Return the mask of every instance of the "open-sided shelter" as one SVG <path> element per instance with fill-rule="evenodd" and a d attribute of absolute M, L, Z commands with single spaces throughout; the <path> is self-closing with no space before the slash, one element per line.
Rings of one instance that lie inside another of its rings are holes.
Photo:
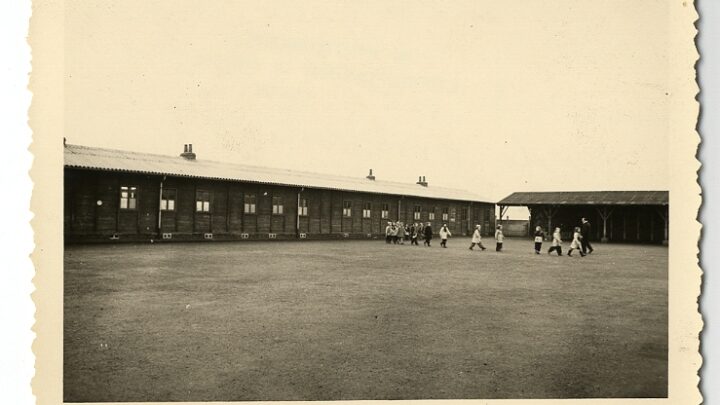
<path fill-rule="evenodd" d="M 509 206 L 526 206 L 530 211 L 530 219 L 531 229 L 538 225 L 551 232 L 555 227 L 560 227 L 565 238 L 571 235 L 573 227 L 580 226 L 581 218 L 585 217 L 590 221 L 592 228 L 590 240 L 621 242 L 668 243 L 668 221 L 669 195 L 668 191 L 593 191 L 589 192 L 516 192 L 498 202 L 501 218 Z"/>

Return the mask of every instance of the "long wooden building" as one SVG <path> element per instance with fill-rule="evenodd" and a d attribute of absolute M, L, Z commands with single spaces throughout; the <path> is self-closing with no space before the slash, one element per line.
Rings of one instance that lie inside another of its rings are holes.
<path fill-rule="evenodd" d="M 431 222 L 436 230 L 445 222 L 456 235 L 469 234 L 476 223 L 483 225 L 485 234 L 491 234 L 495 221 L 495 204 L 472 193 L 461 190 L 430 186 L 422 176 L 417 183 L 401 183 L 377 180 L 372 174 L 356 178 L 267 168 L 202 160 L 192 150 L 192 145 L 186 145 L 181 156 L 168 156 L 72 145 L 67 144 L 64 148 L 64 233 L 65 243 L 115 241 L 240 240 L 374 238 L 383 237 L 387 221 L 418 222 Z"/>
<path fill-rule="evenodd" d="M 555 227 L 560 227 L 566 240 L 571 238 L 573 228 L 580 225 L 581 218 L 585 217 L 591 222 L 591 230 L 590 241 L 615 242 L 653 243 L 667 244 L 669 229 L 669 191 L 597 191 L 595 192 L 520 192 L 514 193 L 498 202 L 501 217 L 509 206 L 526 206 L 530 211 L 531 232 L 535 226 L 541 226 L 549 236 Z"/>

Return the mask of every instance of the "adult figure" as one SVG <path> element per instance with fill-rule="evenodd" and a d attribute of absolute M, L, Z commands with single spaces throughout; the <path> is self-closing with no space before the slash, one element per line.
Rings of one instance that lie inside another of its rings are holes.
<path fill-rule="evenodd" d="M 592 253 L 594 250 L 590 243 L 591 225 L 587 218 L 583 217 L 581 220 L 582 223 L 581 228 L 581 233 L 582 239 L 581 237 L 582 252 L 586 254 Z"/>
<path fill-rule="evenodd" d="M 424 228 L 424 236 L 425 238 L 424 245 L 430 247 L 431 245 L 431 241 L 433 236 L 433 232 L 432 227 L 430 222 L 427 222 L 425 227 Z"/>
<path fill-rule="evenodd" d="M 392 239 L 391 232 L 392 222 L 387 222 L 387 225 L 385 229 L 386 243 L 389 244 L 390 244 Z"/>

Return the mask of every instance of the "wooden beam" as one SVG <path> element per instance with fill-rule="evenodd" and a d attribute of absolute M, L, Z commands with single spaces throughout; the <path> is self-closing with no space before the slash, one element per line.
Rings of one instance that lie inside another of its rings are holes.
<path fill-rule="evenodd" d="M 664 222 L 664 238 L 662 242 L 665 246 L 666 245 L 668 244 L 669 236 L 669 211 L 668 207 L 664 207 L 656 209 L 657 212 L 663 220 Z"/>
<path fill-rule="evenodd" d="M 601 242 L 605 243 L 609 241 L 607 234 L 607 223 L 613 212 L 612 208 L 605 206 L 600 207 L 596 207 L 596 209 L 603 222 L 603 234 L 601 240 Z"/>

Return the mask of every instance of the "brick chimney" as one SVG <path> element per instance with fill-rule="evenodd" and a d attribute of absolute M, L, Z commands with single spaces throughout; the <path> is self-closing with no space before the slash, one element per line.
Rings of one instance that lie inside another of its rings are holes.
<path fill-rule="evenodd" d="M 369 169 L 369 175 L 365 177 L 369 180 L 374 181 L 375 179 L 375 175 L 374 177 L 372 169 Z"/>
<path fill-rule="evenodd" d="M 184 151 L 180 156 L 188 160 L 194 160 L 196 159 L 196 155 L 192 150 L 192 144 L 185 144 L 184 147 Z"/>
<path fill-rule="evenodd" d="M 427 180 L 426 182 L 425 176 L 419 176 L 418 180 L 416 184 L 420 185 L 424 187 L 427 187 L 428 185 Z"/>

